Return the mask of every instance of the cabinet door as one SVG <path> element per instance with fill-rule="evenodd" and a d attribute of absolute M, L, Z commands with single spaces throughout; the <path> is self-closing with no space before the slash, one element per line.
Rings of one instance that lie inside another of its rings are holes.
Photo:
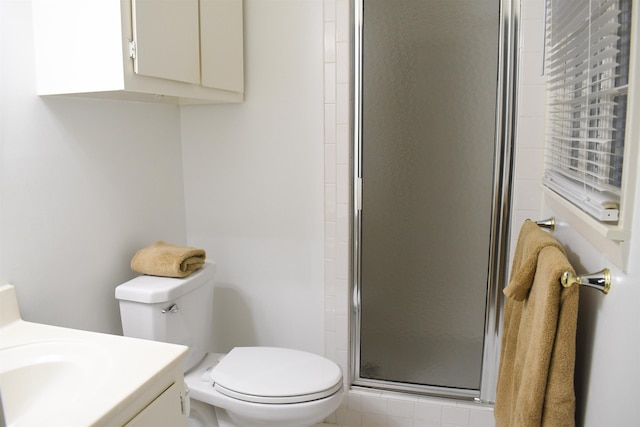
<path fill-rule="evenodd" d="M 244 92 L 243 59 L 243 17 L 242 0 L 200 0 L 201 40 L 202 82 L 203 86 L 239 92 Z"/>
<path fill-rule="evenodd" d="M 133 36 L 136 46 L 136 50 L 134 62 L 134 71 L 138 74 L 196 84 L 200 83 L 199 39 L 199 23 L 198 0 L 132 0 L 132 14 Z"/>
<path fill-rule="evenodd" d="M 187 423 L 187 416 L 182 413 L 180 389 L 175 383 L 166 390 L 123 427 L 156 427 L 161 426 L 182 427 L 186 427 Z"/>

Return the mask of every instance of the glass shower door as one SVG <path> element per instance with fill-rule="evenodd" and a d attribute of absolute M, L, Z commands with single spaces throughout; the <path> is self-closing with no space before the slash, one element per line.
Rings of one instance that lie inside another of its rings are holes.
<path fill-rule="evenodd" d="M 360 161 L 361 195 L 357 252 L 360 326 L 356 384 L 373 380 L 466 390 L 479 390 L 481 378 L 485 314 L 490 257 L 496 136 L 500 34 L 500 0 L 363 0 L 361 55 Z"/>

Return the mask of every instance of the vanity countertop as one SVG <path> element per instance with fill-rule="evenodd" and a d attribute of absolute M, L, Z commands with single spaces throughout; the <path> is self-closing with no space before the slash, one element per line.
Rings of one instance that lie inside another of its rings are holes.
<path fill-rule="evenodd" d="M 119 426 L 125 424 L 174 383 L 180 383 L 179 387 L 183 388 L 182 363 L 188 348 L 183 346 L 28 322 L 21 319 L 17 307 L 11 307 L 6 298 L 15 299 L 15 290 L 4 285 L 0 289 L 0 387 L 4 410 L 9 426 L 57 425 L 62 426 Z"/>

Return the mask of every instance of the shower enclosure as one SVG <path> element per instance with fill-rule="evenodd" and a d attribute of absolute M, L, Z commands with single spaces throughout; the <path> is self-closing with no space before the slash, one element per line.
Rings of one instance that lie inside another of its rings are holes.
<path fill-rule="evenodd" d="M 512 112 L 515 72 L 517 0 L 355 0 L 355 85 L 354 245 L 353 368 L 355 385 L 487 401 L 494 400 L 495 372 L 497 368 L 500 294 L 505 277 L 513 123 Z"/>

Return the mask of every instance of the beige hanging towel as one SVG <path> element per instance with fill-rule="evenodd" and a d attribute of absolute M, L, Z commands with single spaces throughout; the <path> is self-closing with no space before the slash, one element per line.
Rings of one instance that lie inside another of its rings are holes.
<path fill-rule="evenodd" d="M 206 254 L 204 250 L 187 246 L 176 245 L 162 241 L 157 241 L 149 246 L 137 251 L 131 262 L 131 268 L 135 271 L 144 274 L 157 276 L 182 278 L 187 276 L 201 267 L 205 263 Z"/>
<path fill-rule="evenodd" d="M 547 232 L 540 229 L 534 222 L 527 220 L 522 226 L 514 257 L 510 281 L 503 293 L 508 297 L 505 301 L 501 356 L 494 413 L 497 427 L 575 427 L 575 397 L 574 386 L 575 348 L 578 306 L 578 285 L 563 289 L 559 280 L 562 273 L 567 270 L 575 273 L 567 260 L 563 247 Z"/>

